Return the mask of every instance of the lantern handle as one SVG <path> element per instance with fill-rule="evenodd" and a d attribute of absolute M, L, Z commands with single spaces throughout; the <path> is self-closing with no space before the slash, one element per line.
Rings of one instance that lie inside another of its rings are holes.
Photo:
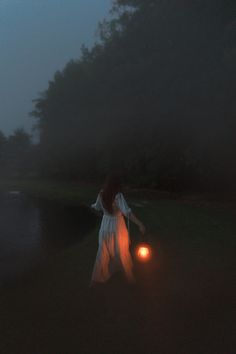
<path fill-rule="evenodd" d="M 147 233 L 143 234 L 140 233 L 140 237 L 142 242 L 147 242 L 148 243 L 149 242 L 149 238 Z"/>

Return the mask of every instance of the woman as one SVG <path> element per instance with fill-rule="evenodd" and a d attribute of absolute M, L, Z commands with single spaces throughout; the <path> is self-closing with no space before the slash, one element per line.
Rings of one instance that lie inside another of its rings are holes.
<path fill-rule="evenodd" d="M 129 282 L 133 282 L 134 278 L 132 269 L 133 265 L 129 249 L 130 242 L 128 232 L 124 218 L 126 216 L 139 227 L 140 233 L 145 234 L 145 228 L 142 222 L 136 217 L 127 204 L 122 192 L 121 178 L 116 174 L 111 174 L 107 179 L 103 188 L 99 193 L 96 202 L 90 206 L 98 211 L 103 211 L 103 216 L 99 232 L 99 245 L 91 280 L 91 286 L 97 283 L 106 282 L 116 270 L 122 270 Z"/>

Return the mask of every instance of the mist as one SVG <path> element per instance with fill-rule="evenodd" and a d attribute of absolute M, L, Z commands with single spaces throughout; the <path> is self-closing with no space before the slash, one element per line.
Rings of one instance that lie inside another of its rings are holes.
<path fill-rule="evenodd" d="M 59 7 L 53 0 L 46 2 L 16 2 L 14 7 L 2 2 L 2 15 L 5 20 L 5 34 L 2 38 L 3 51 L 2 64 L 4 78 L 1 82 L 3 103 L 1 117 L 3 117 L 2 131 L 8 131 L 19 123 L 24 123 L 28 130 L 32 126 L 38 142 L 25 158 L 31 167 L 21 167 L 21 173 L 25 169 L 33 176 L 42 176 L 50 178 L 83 179 L 102 179 L 112 167 L 120 170 L 134 185 L 174 190 L 180 192 L 188 189 L 197 191 L 233 189 L 236 175 L 235 152 L 235 118 L 236 106 L 234 97 L 236 72 L 235 67 L 235 4 L 230 1 L 194 1 L 188 4 L 181 0 L 178 4 L 173 0 L 168 3 L 155 1 L 123 1 L 96 3 L 61 2 Z M 20 127 L 12 137 L 13 141 L 22 140 L 28 146 L 26 132 Z M 5 161 L 9 155 L 7 151 L 13 149 L 5 147 Z M 5 140 L 2 135 L 2 147 Z M 105 13 L 109 14 L 103 19 Z"/>
<path fill-rule="evenodd" d="M 102 0 L 98 2 L 94 0 L 83 1 L 69 0 L 50 0 L 46 1 L 24 0 L 14 0 L 8 1 L 0 0 L 0 71 L 1 75 L 0 88 L 1 103 L 0 108 L 0 129 L 7 135 L 11 134 L 15 129 L 24 127 L 27 132 L 32 133 L 33 122 L 29 114 L 33 107 L 31 100 L 47 87 L 48 82 L 52 77 L 55 71 L 63 68 L 70 59 L 79 57 L 81 45 L 85 42 L 89 47 L 95 42 L 97 23 L 107 16 L 111 4 L 111 0 Z M 38 139 L 37 132 L 33 132 L 36 142 Z"/>
<path fill-rule="evenodd" d="M 236 0 L 0 0 L 0 280 L 1 330 L 0 353 L 17 354 L 139 354 L 231 354 L 235 353 L 234 307 L 235 303 L 236 167 Z"/>

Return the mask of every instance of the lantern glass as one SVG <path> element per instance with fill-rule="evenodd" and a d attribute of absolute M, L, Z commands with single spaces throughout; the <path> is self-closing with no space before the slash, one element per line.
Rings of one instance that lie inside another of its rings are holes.
<path fill-rule="evenodd" d="M 136 256 L 137 259 L 142 262 L 146 262 L 150 260 L 152 256 L 152 253 L 150 245 L 146 243 L 142 243 L 138 245 L 135 252 Z"/>

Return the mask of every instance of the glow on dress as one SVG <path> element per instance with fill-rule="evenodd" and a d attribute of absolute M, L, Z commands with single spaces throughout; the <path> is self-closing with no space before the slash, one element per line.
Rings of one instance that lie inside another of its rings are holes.
<path fill-rule="evenodd" d="M 100 282 L 105 282 L 110 278 L 112 274 L 118 270 L 123 270 L 124 273 L 128 281 L 132 282 L 134 279 L 132 268 L 134 267 L 129 249 L 130 243 L 129 235 L 125 221 L 124 216 L 128 216 L 131 212 L 131 208 L 128 205 L 122 193 L 117 193 L 113 203 L 113 214 L 111 214 L 104 208 L 102 202 L 101 195 L 99 192 L 96 202 L 90 206 L 98 211 L 102 211 L 103 215 L 99 231 L 98 244 L 98 249 L 92 275 L 91 281 Z"/>

